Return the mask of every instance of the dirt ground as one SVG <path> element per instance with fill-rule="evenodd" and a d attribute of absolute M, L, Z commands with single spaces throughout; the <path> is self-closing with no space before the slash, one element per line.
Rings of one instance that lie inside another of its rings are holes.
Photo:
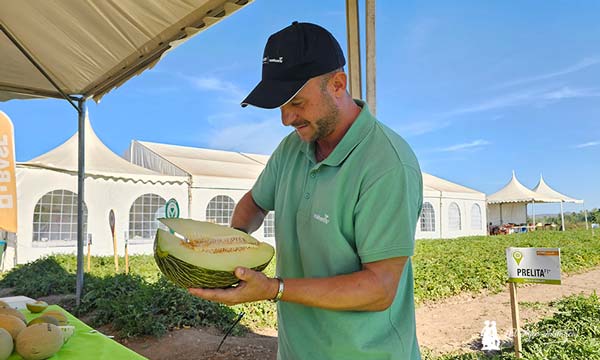
<path fill-rule="evenodd" d="M 508 340 L 508 335 L 512 328 L 511 323 L 510 296 L 507 290 L 499 294 L 471 296 L 464 295 L 448 299 L 442 302 L 421 305 L 416 311 L 419 344 L 437 354 L 460 350 L 478 348 L 480 332 L 484 325 L 484 320 L 493 320 L 497 322 L 498 332 L 502 340 Z M 257 359 L 265 360 L 276 359 L 277 345 L 276 332 L 268 329 L 258 333 L 253 333 L 243 337 L 227 337 L 219 352 L 215 352 L 224 335 L 210 329 L 183 329 L 174 331 L 159 339 L 151 338 L 142 338 L 122 342 L 128 347 L 152 360 L 163 360 L 176 358 L 197 359 L 233 360 L 243 359 L 252 360 Z M 520 308 L 520 316 L 522 324 L 540 319 L 550 313 L 545 303 L 573 294 L 582 293 L 591 294 L 594 290 L 600 293 L 600 267 L 590 272 L 563 277 L 561 286 L 543 285 L 532 285 L 518 288 L 518 299 L 522 304 Z"/>

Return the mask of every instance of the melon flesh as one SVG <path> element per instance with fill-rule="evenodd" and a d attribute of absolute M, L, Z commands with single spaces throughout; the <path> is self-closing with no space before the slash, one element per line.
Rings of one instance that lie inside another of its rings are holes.
<path fill-rule="evenodd" d="M 188 288 L 193 287 L 213 288 L 226 287 L 239 282 L 233 273 L 236 267 L 241 266 L 261 271 L 267 266 L 274 254 L 274 249 L 271 245 L 259 241 L 247 234 L 225 226 L 211 223 L 187 219 L 159 219 L 180 237 L 158 228 L 154 246 L 154 256 L 159 268 L 167 278 L 180 286 Z"/>

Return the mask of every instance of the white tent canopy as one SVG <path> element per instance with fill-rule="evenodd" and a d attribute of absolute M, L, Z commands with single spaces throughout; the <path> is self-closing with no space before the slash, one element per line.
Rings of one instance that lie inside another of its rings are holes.
<path fill-rule="evenodd" d="M 512 178 L 502 189 L 488 197 L 489 213 L 489 217 L 492 223 L 500 224 L 507 223 L 525 223 L 527 220 L 527 203 L 561 203 L 562 230 L 564 231 L 564 216 L 562 203 L 566 202 L 581 203 L 584 201 L 575 199 L 558 192 L 547 185 L 541 175 L 538 183 L 532 191 L 520 183 L 517 179 L 513 170 Z M 535 207 L 532 207 L 533 211 L 533 221 L 535 224 Z"/>
<path fill-rule="evenodd" d="M 548 198 L 547 202 L 560 202 L 561 220 L 561 227 L 562 231 L 565 231 L 564 211 L 563 207 L 563 203 L 566 202 L 576 203 L 583 204 L 583 200 L 574 199 L 559 192 L 553 189 L 545 183 L 542 175 L 540 173 L 540 179 L 538 183 L 534 188 L 533 191 L 541 196 Z M 585 220 L 587 229 L 587 214 L 586 212 Z"/>
<path fill-rule="evenodd" d="M 544 180 L 542 175 L 540 175 L 540 179 L 538 183 L 533 190 L 538 196 L 546 198 L 546 202 L 562 202 L 583 203 L 583 200 L 574 199 L 555 190 L 548 186 Z"/>
<path fill-rule="evenodd" d="M 88 166 L 85 176 L 86 190 L 84 205 L 85 233 L 93 238 L 91 249 L 94 255 L 108 255 L 113 253 L 113 238 L 107 221 L 109 212 L 113 210 L 115 222 L 115 239 L 120 256 L 124 254 L 123 241 L 129 239 L 128 254 L 151 254 L 153 235 L 148 236 L 148 230 L 158 225 L 152 216 L 160 213 L 167 199 L 174 199 L 181 205 L 181 217 L 189 217 L 188 201 L 188 177 L 163 175 L 130 163 L 111 151 L 97 136 L 86 117 L 85 150 Z M 78 207 L 73 206 L 73 195 L 78 191 L 75 180 L 77 176 L 77 133 L 63 143 L 30 161 L 18 163 L 16 169 L 18 209 L 18 231 L 9 237 L 8 262 L 3 264 L 10 269 L 13 265 L 29 262 L 53 253 L 73 253 L 77 246 L 72 238 L 74 213 L 78 211 Z"/>
<path fill-rule="evenodd" d="M 553 200 L 550 197 L 534 192 L 520 183 L 516 177 L 514 170 L 511 179 L 504 187 L 495 193 L 487 197 L 488 209 L 488 219 L 492 224 L 501 225 L 505 223 L 512 223 L 521 224 L 527 222 L 527 203 L 551 202 Z M 535 219 L 535 211 L 533 216 Z"/>
<path fill-rule="evenodd" d="M 424 172 L 422 172 L 424 193 L 428 195 L 434 195 L 438 191 L 440 196 L 451 194 L 455 196 L 485 200 L 485 194 L 476 190 L 457 184 Z"/>
<path fill-rule="evenodd" d="M 138 181 L 152 183 L 185 183 L 185 178 L 174 176 L 166 176 L 145 168 L 133 164 L 120 157 L 114 153 L 99 139 L 94 131 L 86 113 L 85 128 L 85 135 L 86 177 L 95 177 L 110 178 L 114 180 L 125 180 Z M 51 150 L 29 161 L 18 163 L 19 167 L 43 168 L 51 170 L 69 173 L 76 174 L 78 170 L 77 148 L 78 134 L 76 133 L 62 144 Z"/>
<path fill-rule="evenodd" d="M 534 192 L 520 183 L 516 177 L 515 172 L 513 171 L 511 180 L 501 189 L 497 192 L 487 197 L 488 204 L 515 203 L 544 202 L 548 202 L 552 200 L 550 197 Z"/>
<path fill-rule="evenodd" d="M 256 179 L 268 161 L 269 156 L 265 155 L 251 154 L 244 153 L 166 144 L 133 140 L 125 156 L 131 162 L 159 172 L 164 174 L 218 177 Z M 157 154 L 160 156 L 151 156 Z"/>

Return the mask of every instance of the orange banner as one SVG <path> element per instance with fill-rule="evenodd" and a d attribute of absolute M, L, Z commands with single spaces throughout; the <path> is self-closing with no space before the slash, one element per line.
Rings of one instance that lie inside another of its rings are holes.
<path fill-rule="evenodd" d="M 541 256 L 559 256 L 559 251 L 555 250 L 538 250 L 537 252 L 536 250 L 536 255 Z"/>
<path fill-rule="evenodd" d="M 13 124 L 6 114 L 0 111 L 0 229 L 11 232 L 17 233 L 17 203 L 16 182 L 14 141 L 13 134 Z"/>

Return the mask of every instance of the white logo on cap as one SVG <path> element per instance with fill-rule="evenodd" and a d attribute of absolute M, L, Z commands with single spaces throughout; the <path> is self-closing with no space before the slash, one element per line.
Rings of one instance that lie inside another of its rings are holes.
<path fill-rule="evenodd" d="M 283 57 L 274 58 L 264 57 L 263 60 L 263 64 L 270 63 L 282 63 L 284 62 Z"/>

